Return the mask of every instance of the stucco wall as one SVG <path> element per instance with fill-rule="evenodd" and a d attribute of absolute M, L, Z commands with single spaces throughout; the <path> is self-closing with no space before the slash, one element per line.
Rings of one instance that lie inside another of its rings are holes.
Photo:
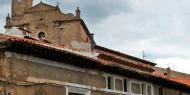
<path fill-rule="evenodd" d="M 45 85 L 37 84 L 39 85 L 25 86 L 20 86 L 16 87 L 15 91 L 14 89 L 14 94 L 12 95 L 66 95 L 66 91 L 65 87 L 56 86 L 50 85 Z"/>
<path fill-rule="evenodd" d="M 10 58 L 11 62 L 12 71 L 14 72 L 14 78 L 18 80 L 27 80 L 28 77 L 33 77 L 42 79 L 57 80 L 55 81 L 68 82 L 78 84 L 86 85 L 89 86 L 93 86 L 99 88 L 105 88 L 106 86 L 105 81 L 106 81 L 104 77 L 100 75 L 91 74 L 83 72 L 75 71 L 61 68 L 57 67 L 50 66 L 42 64 L 35 63 L 27 61 L 19 60 L 14 58 Z"/>
<path fill-rule="evenodd" d="M 50 64 L 55 64 L 55 62 L 51 61 L 39 60 L 41 59 L 31 57 L 24 55 L 21 56 L 22 55 L 17 54 L 17 55 L 9 53 L 5 53 L 7 57 L 2 56 L 1 59 L 1 64 L 5 64 L 3 66 L 4 69 L 7 69 L 3 72 L 5 76 L 6 74 L 9 79 L 11 74 L 12 76 L 12 78 L 19 81 L 28 81 L 28 78 L 46 79 L 52 81 L 67 82 L 76 84 L 80 84 L 83 86 L 90 86 L 100 88 L 106 88 L 106 81 L 105 77 L 102 76 L 103 73 L 102 72 L 98 72 L 92 71 L 90 72 L 86 69 L 78 69 L 72 68 L 74 69 L 68 68 L 65 67 L 65 68 L 57 66 L 56 65 L 50 66 Z M 96 90 L 92 90 L 92 95 L 101 95 L 114 94 L 111 92 L 107 91 L 106 93 L 107 89 L 102 90 L 98 89 Z M 179 95 L 180 91 L 176 90 L 172 90 L 170 89 L 164 88 L 164 93 L 167 95 Z M 18 92 L 20 91 L 20 93 L 28 93 L 26 92 L 21 92 L 24 91 L 33 92 L 30 90 L 34 88 L 28 89 L 27 88 L 27 87 L 22 88 L 24 89 L 20 88 L 20 90 Z M 159 95 L 158 92 L 158 90 L 159 86 L 155 85 L 153 86 L 154 90 L 154 95 Z M 182 95 L 190 95 L 190 94 L 183 93 Z M 23 60 L 18 58 L 19 55 L 21 57 L 19 58 L 23 58 Z M 116 84 L 117 87 L 120 84 Z M 61 64 L 66 64 L 64 63 L 58 63 Z M 31 61 L 26 61 L 26 60 L 30 60 Z M 56 63 L 57 65 L 59 64 L 57 63 Z M 28 90 L 24 90 L 25 89 L 27 89 Z M 33 61 L 36 60 L 38 61 Z M 43 62 L 45 63 L 40 63 Z M 62 65 L 65 66 L 67 65 Z M 6 71 L 7 73 L 4 72 Z M 2 60 L 3 58 L 3 62 Z"/>

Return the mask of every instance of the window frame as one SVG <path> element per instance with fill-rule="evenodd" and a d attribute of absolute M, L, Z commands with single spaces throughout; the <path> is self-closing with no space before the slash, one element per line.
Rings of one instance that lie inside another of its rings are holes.
<path fill-rule="evenodd" d="M 164 88 L 163 87 L 159 87 L 158 90 L 158 95 L 161 95 L 160 92 L 160 88 L 162 91 L 162 95 L 163 95 L 164 95 Z"/>
<path fill-rule="evenodd" d="M 66 91 L 66 95 L 69 95 L 69 93 L 74 93 L 84 95 L 91 95 L 91 90 L 89 89 L 87 89 L 79 87 L 69 86 L 65 86 Z"/>
<path fill-rule="evenodd" d="M 115 81 L 117 80 L 121 80 L 122 82 L 122 86 L 123 90 L 122 88 L 121 92 L 122 90 L 124 93 L 124 79 L 125 78 L 120 77 L 114 78 L 114 86 L 115 90 L 118 91 L 119 91 L 121 90 L 119 90 L 117 90 L 116 87 L 115 83 L 117 83 Z"/>
<path fill-rule="evenodd" d="M 140 84 L 140 94 L 142 94 L 142 89 L 141 82 L 140 81 L 136 81 L 132 80 L 130 83 L 130 89 L 131 87 L 130 92 L 134 94 L 135 94 L 137 93 L 133 93 L 132 90 L 132 83 L 139 84 Z"/>
<path fill-rule="evenodd" d="M 146 95 L 148 93 L 147 88 L 149 85 L 151 88 L 151 95 L 154 95 L 154 91 L 153 84 L 148 82 L 143 81 L 134 79 L 121 76 L 110 74 L 104 73 L 103 76 L 105 77 L 106 81 L 106 86 L 105 91 L 112 92 L 118 92 L 128 94 L 134 94 L 136 93 L 132 93 L 132 88 L 131 87 L 132 83 L 135 83 L 140 84 L 140 94 L 136 94 L 139 95 Z M 122 81 L 123 90 L 121 91 L 120 90 L 116 90 L 116 86 L 115 88 L 116 84 L 115 86 L 115 80 L 118 79 Z M 106 78 L 111 77 L 113 78 L 113 89 L 108 89 L 108 79 Z M 142 84 L 145 84 L 145 91 L 144 89 L 145 93 L 146 94 L 142 94 Z M 127 91 L 124 90 L 125 89 L 124 86 L 125 85 L 126 85 L 127 89 Z M 127 84 L 125 84 L 124 83 L 124 81 L 126 78 Z"/>
<path fill-rule="evenodd" d="M 110 75 L 106 76 L 106 88 L 112 90 L 115 90 L 115 80 L 113 76 L 108 76 Z M 112 83 L 109 85 L 114 84 L 112 86 L 114 87 L 109 88 L 108 77 L 112 78 L 112 82 L 114 83 L 109 82 Z M 114 89 L 112 89 L 112 88 L 113 88 Z"/>
<path fill-rule="evenodd" d="M 123 90 L 124 92 L 129 92 L 129 87 L 128 87 L 129 82 L 127 78 L 123 78 Z M 125 83 L 125 80 L 126 80 L 126 83 Z M 126 89 L 125 88 L 126 87 Z M 126 90 L 126 91 L 125 91 Z"/>
<path fill-rule="evenodd" d="M 104 74 L 104 76 L 106 79 L 106 89 L 116 91 L 124 92 L 124 79 L 125 79 L 129 80 L 125 77 L 119 76 L 118 75 L 108 74 Z M 123 87 L 122 91 L 118 90 L 117 91 L 115 85 L 116 87 L 115 82 L 116 78 L 117 79 L 122 81 L 122 89 Z M 111 77 L 113 78 L 113 89 L 108 89 L 108 79 L 106 78 Z M 127 80 L 127 82 L 128 82 L 128 81 Z M 128 85 L 127 84 L 127 86 L 128 86 Z"/>
<path fill-rule="evenodd" d="M 151 88 L 151 95 L 155 95 L 154 94 L 153 84 L 146 82 L 140 81 L 133 79 L 131 79 L 130 84 L 130 92 L 134 94 L 136 94 L 132 92 L 132 83 L 136 83 L 140 84 L 140 92 L 142 92 L 138 95 L 143 95 L 142 91 L 142 84 L 145 84 L 145 94 L 144 95 L 147 95 L 148 94 L 147 89 L 148 86 L 152 87 Z"/>

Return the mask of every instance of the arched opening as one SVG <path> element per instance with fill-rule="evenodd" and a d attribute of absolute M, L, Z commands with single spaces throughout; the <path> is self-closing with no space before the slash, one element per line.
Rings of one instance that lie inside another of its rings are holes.
<path fill-rule="evenodd" d="M 45 33 L 43 32 L 39 32 L 38 34 L 38 38 L 41 40 L 45 39 Z"/>

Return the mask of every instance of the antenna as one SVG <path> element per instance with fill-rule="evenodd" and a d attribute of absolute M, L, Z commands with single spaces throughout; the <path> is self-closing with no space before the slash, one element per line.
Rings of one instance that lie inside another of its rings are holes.
<path fill-rule="evenodd" d="M 142 51 L 142 55 L 143 59 L 146 59 L 148 57 L 145 53 L 145 51 Z"/>
<path fill-rule="evenodd" d="M 170 63 L 166 64 L 168 69 L 170 67 Z"/>
<path fill-rule="evenodd" d="M 76 1 L 76 5 L 79 7 L 80 6 L 79 1 L 80 0 L 74 0 Z"/>
<path fill-rule="evenodd" d="M 60 5 L 60 1 L 58 0 L 57 0 L 56 4 L 57 4 L 58 7 Z"/>

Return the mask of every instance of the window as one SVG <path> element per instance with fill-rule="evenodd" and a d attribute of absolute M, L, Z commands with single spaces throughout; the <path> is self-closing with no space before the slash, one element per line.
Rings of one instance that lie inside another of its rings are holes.
<path fill-rule="evenodd" d="M 114 91 L 114 84 L 113 77 L 108 76 L 107 79 L 107 85 L 108 89 L 113 89 Z"/>
<path fill-rule="evenodd" d="M 122 80 L 124 81 L 123 86 L 124 86 L 123 89 L 124 87 L 124 92 L 127 92 L 128 90 L 127 85 L 128 87 L 127 79 Z"/>
<path fill-rule="evenodd" d="M 141 87 L 142 85 L 141 90 L 142 88 L 142 94 L 145 95 L 146 95 L 146 84 L 142 84 Z"/>
<path fill-rule="evenodd" d="M 132 93 L 139 94 L 141 94 L 141 87 L 140 83 L 132 83 L 131 85 L 131 89 Z"/>
<path fill-rule="evenodd" d="M 79 85 L 77 84 L 79 86 L 75 87 L 76 84 L 71 84 L 73 83 L 70 84 L 74 86 L 73 87 L 71 86 L 66 86 L 66 91 L 67 89 L 66 93 L 68 93 L 65 95 L 91 95 L 91 91 L 88 89 L 83 88 L 83 85 Z"/>
<path fill-rule="evenodd" d="M 127 88 L 128 84 L 128 80 L 125 78 L 118 76 L 106 75 L 106 88 L 112 90 L 120 91 L 124 92 L 128 92 L 128 86 Z"/>
<path fill-rule="evenodd" d="M 45 33 L 44 32 L 40 32 L 39 34 L 38 32 L 38 38 L 41 40 L 45 39 Z"/>
<path fill-rule="evenodd" d="M 151 86 L 147 86 L 147 95 L 152 95 L 152 87 Z"/>
<path fill-rule="evenodd" d="M 119 79 L 115 79 L 115 89 L 119 91 L 123 91 L 123 80 Z"/>
<path fill-rule="evenodd" d="M 182 95 L 182 92 L 179 92 L 179 95 Z"/>
<path fill-rule="evenodd" d="M 152 95 L 153 91 L 151 84 L 150 84 L 143 82 L 132 81 L 131 84 L 131 92 L 135 94 L 148 95 Z"/>
<path fill-rule="evenodd" d="M 159 95 L 164 95 L 163 90 L 163 88 L 159 88 Z"/>

